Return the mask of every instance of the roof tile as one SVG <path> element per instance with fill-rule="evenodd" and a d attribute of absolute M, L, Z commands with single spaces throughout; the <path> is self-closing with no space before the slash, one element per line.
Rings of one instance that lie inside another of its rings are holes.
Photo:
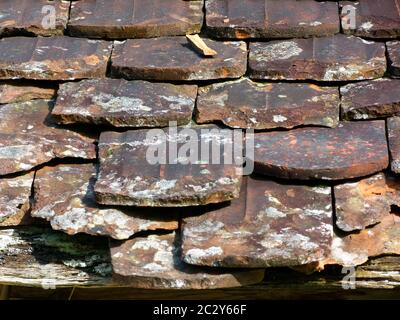
<path fill-rule="evenodd" d="M 97 79 L 95 80 L 84 80 L 80 82 L 71 82 L 60 85 L 56 106 L 52 111 L 52 115 L 62 124 L 81 123 L 107 124 L 117 127 L 159 127 L 168 126 L 169 121 L 175 121 L 180 125 L 188 124 L 191 120 L 197 93 L 197 85 L 174 85 L 166 83 L 153 83 L 142 81 L 128 81 L 121 79 Z"/>
<path fill-rule="evenodd" d="M 380 173 L 371 177 L 360 180 L 356 182 L 349 182 L 344 184 L 338 185 L 334 187 L 334 192 L 336 208 L 336 225 L 342 230 L 348 232 L 356 230 L 361 230 L 367 227 L 378 223 L 391 212 L 391 205 L 400 205 L 400 182 L 394 177 Z"/>
<path fill-rule="evenodd" d="M 81 36 L 93 38 L 110 38 L 115 39 L 138 38 L 145 38 L 167 36 L 184 35 L 188 33 L 199 33 L 203 22 L 203 1 L 161 0 L 83 0 L 72 3 L 70 18 L 68 25 L 68 30 L 71 35 L 76 36 Z"/>
<path fill-rule="evenodd" d="M 127 284 L 136 288 L 155 289 L 209 289 L 244 286 L 257 283 L 262 281 L 264 276 L 264 270 L 219 270 L 212 268 L 206 269 L 187 265 L 180 261 L 179 256 L 179 241 L 174 233 L 163 235 L 151 235 L 145 238 L 139 237 L 120 243 L 112 243 L 111 248 L 111 254 L 114 276 L 115 280 Z"/>
<path fill-rule="evenodd" d="M 332 37 L 320 38 L 282 40 L 267 42 L 255 42 L 250 44 L 249 67 L 250 77 L 254 79 L 289 80 L 345 81 L 371 79 L 383 76 L 386 70 L 385 45 L 375 42 L 369 42 L 357 37 L 341 35 L 337 35 Z"/>
<path fill-rule="evenodd" d="M 54 80 L 70 80 L 91 77 L 97 78 L 105 76 L 108 62 L 111 51 L 112 44 L 104 41 L 83 39 L 59 36 L 46 38 L 40 37 L 22 37 L 6 38 L 0 39 L 0 79 L 13 79 Z"/>
<path fill-rule="evenodd" d="M 332 236 L 332 203 L 330 187 L 314 187 L 280 184 L 272 181 L 255 178 L 249 178 L 243 182 L 240 199 L 232 201 L 230 205 L 214 210 L 207 211 L 202 215 L 184 218 L 182 228 L 183 236 L 182 255 L 184 262 L 192 264 L 219 267 L 271 267 L 300 265 L 324 259 L 329 255 Z"/>
<path fill-rule="evenodd" d="M 334 180 L 365 176 L 387 168 L 389 160 L 384 120 L 364 122 L 343 122 L 336 128 L 302 128 L 289 131 L 259 133 L 255 135 L 255 150 L 254 159 L 256 172 L 288 179 L 311 179 Z"/>
<path fill-rule="evenodd" d="M 319 2 L 312 0 L 304 0 L 300 1 L 284 0 L 279 1 L 269 0 L 255 0 L 251 1 L 235 0 L 206 0 L 206 15 L 207 27 L 214 36 L 225 38 L 236 38 L 240 39 L 249 38 L 288 38 L 299 37 L 328 36 L 340 32 L 337 3 L 332 2 Z"/>
<path fill-rule="evenodd" d="M 386 43 L 387 47 L 389 62 L 389 70 L 391 74 L 395 77 L 400 77 L 400 41 L 391 41 Z"/>
<path fill-rule="evenodd" d="M 78 165 L 60 165 L 56 167 L 46 167 L 36 172 L 34 187 L 34 202 L 32 210 L 32 216 L 46 219 L 51 222 L 52 229 L 61 230 L 71 235 L 83 232 L 87 234 L 109 236 L 116 239 L 126 239 L 138 232 L 159 229 L 174 230 L 178 228 L 178 214 L 171 212 L 167 214 L 154 211 L 150 212 L 132 208 L 103 207 L 96 204 L 93 189 L 96 177 L 96 167 L 91 164 L 82 164 Z"/>
<path fill-rule="evenodd" d="M 391 167 L 392 171 L 396 173 L 400 173 L 400 117 L 395 117 L 387 119 L 389 146 L 391 158 Z"/>
<path fill-rule="evenodd" d="M 339 119 L 339 92 L 337 88 L 323 87 L 308 84 L 286 83 L 257 83 L 245 78 L 236 81 L 220 83 L 200 88 L 196 111 L 196 123 L 207 123 L 219 120 L 228 126 L 238 128 L 268 129 L 279 128 L 291 128 L 302 125 L 318 125 L 332 127 L 337 126 Z"/>
<path fill-rule="evenodd" d="M 57 90 L 55 88 L 40 86 L 32 83 L 31 85 L 27 84 L 13 83 L 9 83 L 0 83 L 0 104 L 4 104 L 13 103 L 23 102 L 36 99 L 49 99 L 53 98 L 56 94 Z"/>
<path fill-rule="evenodd" d="M 124 42 L 116 44 L 112 56 L 112 72 L 114 76 L 121 76 L 128 79 L 178 80 L 205 80 L 231 78 L 238 78 L 244 75 L 246 71 L 247 59 L 247 48 L 245 42 L 218 42 L 204 38 L 205 43 L 212 49 L 218 53 L 215 57 L 211 57 L 206 58 L 196 51 L 195 47 L 190 44 L 185 37 L 165 37 L 167 38 L 143 39 L 131 39 Z"/>

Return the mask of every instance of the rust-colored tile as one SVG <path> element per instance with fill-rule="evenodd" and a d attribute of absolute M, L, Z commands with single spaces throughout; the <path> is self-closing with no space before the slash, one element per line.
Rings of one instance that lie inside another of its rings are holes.
<path fill-rule="evenodd" d="M 387 47 L 389 62 L 389 70 L 393 77 L 400 77 L 400 41 L 392 41 L 386 43 Z"/>
<path fill-rule="evenodd" d="M 217 55 L 213 57 L 205 57 L 200 54 L 193 45 L 189 43 L 186 37 L 166 37 L 164 38 L 127 40 L 121 43 L 116 43 L 112 56 L 112 64 L 111 68 L 114 75 L 130 79 L 177 80 L 206 80 L 230 78 L 239 78 L 245 74 L 247 65 L 247 48 L 245 42 L 219 42 L 207 39 L 204 39 L 205 43 L 212 49 L 217 51 Z"/>
<path fill-rule="evenodd" d="M 369 38 L 395 38 L 400 36 L 400 8 L 398 0 L 362 0 L 357 2 L 351 1 L 339 1 L 340 8 L 351 5 L 354 9 L 356 21 L 355 29 L 347 28 L 349 16 L 346 12 L 342 12 L 342 25 L 344 33 Z"/>
<path fill-rule="evenodd" d="M 400 117 L 395 117 L 387 119 L 388 136 L 389 142 L 389 146 L 391 158 L 391 170 L 396 173 L 400 173 Z"/>
<path fill-rule="evenodd" d="M 341 96 L 341 109 L 342 117 L 347 120 L 353 120 L 372 119 L 386 117 L 396 115 L 400 115 L 400 80 L 384 79 L 375 80 L 351 84 L 344 86 L 340 88 Z"/>
<path fill-rule="evenodd" d="M 12 226 L 28 224 L 31 220 L 28 211 L 30 207 L 29 202 L 33 180 L 33 172 L 28 174 L 14 178 L 10 178 L 0 179 L 0 227 L 8 226 Z"/>
<path fill-rule="evenodd" d="M 387 168 L 389 159 L 384 120 L 364 122 L 341 122 L 337 128 L 301 128 L 290 131 L 259 133 L 255 135 L 255 172 L 290 179 L 311 179 L 334 180 L 365 176 Z"/>
<path fill-rule="evenodd" d="M 96 204 L 93 188 L 96 178 L 96 167 L 91 164 L 82 164 L 78 165 L 60 165 L 56 167 L 46 167 L 40 170 L 36 174 L 34 186 L 34 202 L 32 210 L 32 216 L 49 220 L 53 229 L 63 231 L 71 235 L 79 233 L 108 236 L 117 239 L 126 239 L 138 232 L 159 229 L 174 230 L 178 228 L 178 216 L 176 212 L 163 213 L 159 210 L 144 211 L 134 208 L 103 207 Z"/>
<path fill-rule="evenodd" d="M 250 44 L 249 66 L 251 78 L 256 79 L 287 80 L 346 81 L 378 78 L 384 75 L 386 68 L 385 45 L 380 43 L 365 40 L 352 36 L 339 35 L 330 37 L 303 39 L 282 40 L 267 42 L 255 42 Z"/>
<path fill-rule="evenodd" d="M 237 142 L 228 129 L 224 131 L 216 131 L 217 126 L 194 127 L 196 136 L 191 135 L 182 127 L 178 128 L 176 133 L 169 129 L 128 131 L 124 133 L 106 132 L 101 134 L 99 143 L 100 171 L 95 188 L 96 198 L 99 203 L 110 205 L 163 206 L 190 206 L 227 201 L 238 197 L 242 174 L 241 166 L 236 165 L 228 151 Z M 195 159 L 188 158 L 189 152 L 183 154 L 189 138 L 193 147 L 191 151 Z M 175 142 L 178 153 L 174 154 L 173 147 Z M 210 158 L 205 160 L 202 153 Z M 197 157 L 195 151 L 196 145 L 198 150 Z M 242 154 L 242 148 L 238 154 Z M 162 160 L 164 153 L 166 157 Z"/>
<path fill-rule="evenodd" d="M 29 35 L 49 36 L 58 35 L 62 35 L 67 24 L 69 12 L 70 2 L 62 0 L 48 1 L 50 0 L 32 0 L 28 1 L 24 0 L 2 0 L 0 3 L 0 36 Z M 53 22 L 52 17 L 53 11 L 55 15 L 54 26 L 47 26 L 46 23 Z"/>
<path fill-rule="evenodd" d="M 237 0 L 206 0 L 206 19 L 207 27 L 214 36 L 225 38 L 235 38 L 239 39 L 252 38 L 296 38 L 332 35 L 340 31 L 337 2 L 319 2 L 311 0 L 294 1 L 290 0 L 253 0 L 249 1 Z"/>
<path fill-rule="evenodd" d="M 275 128 L 291 128 L 302 125 L 316 125 L 334 127 L 339 123 L 339 93 L 338 88 L 320 87 L 315 85 L 291 83 L 257 83 L 245 78 L 236 81 L 215 84 L 200 88 L 196 111 L 196 123 L 209 123 L 215 121 L 222 121 L 225 125 L 236 128 L 270 129 Z"/>
<path fill-rule="evenodd" d="M 44 87 L 33 84 L 7 83 L 0 83 L 0 104 L 15 103 L 22 102 L 39 99 L 49 99 L 53 98 L 56 94 L 56 89 L 54 88 Z"/>
<path fill-rule="evenodd" d="M 72 158 L 95 159 L 96 155 L 94 141 L 93 139 L 73 131 L 61 129 L 54 125 L 48 117 L 52 102 L 45 100 L 33 100 L 35 101 L 21 103 L 0 105 L 0 158 L 1 162 L 0 171 L 0 175 L 4 175 L 29 170 L 39 165 L 56 158 Z"/>
<path fill-rule="evenodd" d="M 68 25 L 69 33 L 74 36 L 97 38 L 126 39 L 129 38 L 145 38 L 183 35 L 191 33 L 199 33 L 203 22 L 203 1 L 161 0 L 82 0 L 72 3 L 70 18 Z"/>
<path fill-rule="evenodd" d="M 201 268 L 185 264 L 180 259 L 180 241 L 174 233 L 163 235 L 150 235 L 147 237 L 139 237 L 123 242 L 111 242 L 111 256 L 113 268 L 113 277 L 115 281 L 137 288 L 154 289 L 209 289 L 235 287 L 243 286 L 258 283 L 262 281 L 264 276 L 264 270 L 260 269 L 252 270 L 220 270 L 213 268 Z"/>
<path fill-rule="evenodd" d="M 351 182 L 335 186 L 334 192 L 336 207 L 336 225 L 342 230 L 348 232 L 356 230 L 361 230 L 367 227 L 378 223 L 391 212 L 391 206 L 396 205 L 400 206 L 400 181 L 394 177 L 380 173 L 371 177 L 355 182 Z"/>
<path fill-rule="evenodd" d="M 183 222 L 182 255 L 184 261 L 191 264 L 219 267 L 246 267 L 251 268 L 260 267 L 295 266 L 325 259 L 329 254 L 333 230 L 332 221 L 332 203 L 330 187 L 313 187 L 281 184 L 271 181 L 252 178 L 246 178 L 243 183 L 240 198 L 221 208 L 207 211 L 202 215 L 184 218 Z"/>
<path fill-rule="evenodd" d="M 112 44 L 104 41 L 74 38 L 60 36 L 47 38 L 39 37 L 22 37 L 6 38 L 0 39 L 0 79 L 15 79 L 52 80 L 71 80 L 83 78 L 98 78 L 105 77 L 108 62 L 111 51 Z"/>
<path fill-rule="evenodd" d="M 197 93 L 197 85 L 175 85 L 164 83 L 153 83 L 142 81 L 128 81 L 121 79 L 93 79 L 62 84 L 58 92 L 58 97 L 55 107 L 52 111 L 52 115 L 56 118 L 58 122 L 63 124 L 84 123 L 105 124 L 117 127 L 167 127 L 170 121 L 175 121 L 180 125 L 187 125 L 191 120 Z"/>

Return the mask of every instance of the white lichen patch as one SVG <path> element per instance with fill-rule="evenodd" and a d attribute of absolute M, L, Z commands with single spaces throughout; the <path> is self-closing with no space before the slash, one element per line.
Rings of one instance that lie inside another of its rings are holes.
<path fill-rule="evenodd" d="M 115 96 L 111 94 L 102 93 L 98 93 L 92 97 L 92 102 L 97 105 L 101 107 L 105 112 L 109 112 L 113 113 L 118 112 L 148 112 L 153 111 L 151 107 L 145 105 L 143 100 L 138 98 L 131 97 L 125 96 Z"/>
<path fill-rule="evenodd" d="M 275 123 L 279 123 L 284 122 L 288 120 L 285 116 L 281 115 L 275 115 L 273 116 L 273 120 Z"/>
<path fill-rule="evenodd" d="M 280 41 L 282 42 L 271 43 L 261 49 L 254 50 L 255 60 L 260 61 L 269 62 L 277 60 L 285 60 L 300 55 L 303 51 L 303 48 L 299 47 L 297 43 L 293 41 Z"/>
<path fill-rule="evenodd" d="M 215 256 L 221 255 L 224 253 L 223 252 L 222 248 L 214 246 L 213 246 L 206 249 L 204 249 L 194 248 L 187 251 L 185 255 L 185 261 L 188 263 L 196 264 L 197 263 L 203 259 L 208 258 Z"/>

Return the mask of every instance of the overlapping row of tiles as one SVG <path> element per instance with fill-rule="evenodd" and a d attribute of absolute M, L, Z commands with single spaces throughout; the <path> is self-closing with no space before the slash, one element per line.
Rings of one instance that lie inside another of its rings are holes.
<path fill-rule="evenodd" d="M 134 238 L 122 243 L 113 241 L 111 250 L 115 275 L 121 277 L 123 282 L 142 287 L 208 288 L 253 283 L 261 280 L 263 272 L 196 268 L 185 263 L 207 266 L 259 268 L 313 263 L 312 268 L 322 268 L 324 264 L 354 265 L 363 263 L 372 255 L 399 253 L 398 216 L 391 214 L 392 206 L 398 206 L 398 181 L 389 174 L 379 174 L 349 183 L 336 183 L 334 188 L 293 185 L 288 182 L 274 182 L 255 176 L 243 179 L 234 166 L 149 167 L 143 156 L 143 150 L 146 146 L 145 131 L 121 133 L 103 133 L 99 141 L 100 173 L 95 186 L 96 171 L 93 165 L 66 165 L 40 169 L 35 175 L 32 215 L 50 220 L 53 227 L 70 233 L 85 232 L 125 239 L 140 231 L 158 229 L 177 230 L 179 210 L 142 209 L 109 205 L 196 205 L 235 199 L 219 207 L 201 207 L 197 216 L 184 218 L 182 235 L 171 234 Z M 315 124 L 337 128 L 306 128 L 283 132 L 257 133 L 255 160 L 257 173 L 287 178 L 329 180 L 365 176 L 385 169 L 389 165 L 384 121 L 338 123 L 337 89 L 301 84 L 262 84 L 242 79 L 231 83 L 215 84 L 200 90 L 196 118 L 198 122 L 220 120 L 232 127 L 253 127 L 260 129 Z M 338 35 L 326 38 L 250 44 L 249 73 L 254 79 L 345 80 L 361 80 L 381 77 L 386 71 L 385 45 Z M 196 86 L 176 86 L 116 80 L 120 86 L 117 92 L 109 92 L 109 80 L 90 80 L 62 85 L 54 113 L 59 121 L 66 123 L 85 122 L 129 126 L 127 114 L 145 114 L 135 126 L 143 126 L 150 104 L 160 106 L 161 111 L 168 109 L 170 113 L 148 125 L 164 126 L 167 120 L 174 119 L 183 110 L 182 122 L 187 122 L 193 109 Z M 205 40 L 220 53 L 217 58 L 203 59 L 189 46 L 184 38 L 161 38 L 149 40 L 131 40 L 117 45 L 113 54 L 119 64 L 112 64 L 113 75 L 133 79 L 174 80 L 199 80 L 237 78 L 245 74 L 247 49 L 241 42 L 235 45 Z M 3 148 L 5 157 L 21 157 L 16 171 L 28 170 L 55 157 L 94 158 L 93 140 L 68 130 L 59 130 L 48 116 L 50 102 L 39 100 L 35 102 L 7 105 L 5 109 L 11 123 L 3 129 L 7 142 L 14 133 L 10 126 L 23 113 L 37 119 L 39 131 L 32 123 L 22 123 L 13 137 L 20 144 Z M 64 45 L 72 38 L 58 38 L 60 46 L 39 37 L 29 44 L 33 59 L 20 56 L 10 69 L 3 72 L 5 78 L 64 80 L 104 76 L 111 48 L 109 44 L 79 39 L 69 47 Z M 342 117 L 349 119 L 370 119 L 393 116 L 399 112 L 396 91 L 397 80 L 387 79 L 342 87 Z M 32 173 L 21 177 L 2 179 L 8 191 L 13 186 L 21 188 L 9 207 L 18 202 L 11 224 L 19 222 L 29 206 L 27 199 L 33 179 Z M 326 115 L 325 119 L 319 115 L 308 122 L 294 111 L 282 114 L 285 99 L 296 94 L 296 89 L 307 95 L 299 106 L 312 105 Z M 244 89 L 279 108 L 280 112 L 264 116 L 248 107 L 248 101 L 238 102 L 234 94 Z M 392 153 L 392 169 L 396 171 L 399 129 L 398 117 L 387 120 Z M 308 17 L 309 26 L 303 28 L 293 27 L 290 36 L 326 35 L 322 24 Z M 336 226 L 345 231 L 363 230 L 356 234 L 340 236 L 332 231 L 332 196 L 336 199 Z M 388 49 L 392 76 L 397 74 L 397 42 L 389 42 Z M 203 97 L 205 108 L 212 100 L 221 110 L 212 115 L 200 112 Z M 236 25 L 223 31 L 238 37 L 254 37 Z M 100 37 L 110 30 L 102 20 L 100 28 L 86 28 Z M 84 113 L 69 106 L 75 99 L 91 107 Z M 229 13 L 242 12 L 244 3 L 229 1 Z M 48 98 L 53 94 L 35 89 L 29 97 Z M 2 48 L 6 51 L 12 41 L 29 43 L 26 38 L 10 38 Z M 232 120 L 223 111 L 238 107 L 238 116 Z M 260 26 L 254 36 L 269 34 L 273 28 Z M 137 100 L 127 93 L 135 89 L 145 93 Z M 274 1 L 261 1 L 271 13 Z M 41 151 L 25 148 L 29 140 L 31 146 L 40 145 Z M 335 106 L 334 116 L 327 114 L 327 105 Z M 371 27 L 370 37 L 383 32 Z M 209 1 L 208 6 L 220 6 L 224 3 Z M 345 62 L 330 54 L 330 49 L 337 53 Z M 147 93 L 165 91 L 162 97 Z M 233 18 L 224 17 L 224 24 L 230 24 Z M 288 1 L 285 5 L 298 6 L 298 2 Z M 376 99 L 374 105 L 365 102 L 372 97 Z M 347 89 L 351 103 L 345 104 Z M 93 54 L 99 45 L 103 53 Z M 73 56 L 78 51 L 85 52 L 80 57 Z M 126 111 L 121 96 L 127 98 Z M 81 93 L 89 90 L 87 100 Z M 7 165 L 15 171 L 15 162 Z M 39 155 L 48 157 L 35 162 Z M 153 65 L 151 61 L 161 61 L 160 65 Z M 391 37 L 397 33 L 389 33 L 384 37 Z M 290 30 L 283 24 L 284 33 Z M 231 142 L 218 140 L 225 145 Z M 382 91 L 390 94 L 376 95 Z"/>
<path fill-rule="evenodd" d="M 311 0 L 294 1 L 290 0 L 254 0 L 250 1 L 232 0 L 200 0 L 185 1 L 179 0 L 89 0 L 72 1 L 62 0 L 53 1 L 43 0 L 28 1 L 17 0 L 4 0 L 0 5 L 0 36 L 11 36 L 21 33 L 49 36 L 66 33 L 80 37 L 121 39 L 128 38 L 145 38 L 199 33 L 203 24 L 203 8 L 205 3 L 205 12 L 206 30 L 215 37 L 240 39 L 249 38 L 285 38 L 329 36 L 340 32 L 341 28 L 346 33 L 365 37 L 394 38 L 400 35 L 400 16 L 398 2 L 394 0 L 382 0 L 378 2 L 373 0 L 351 1 L 326 1 L 322 2 Z M 56 16 L 54 28 L 48 28 L 43 23 L 44 14 L 53 12 L 49 9 L 42 10 L 45 5 L 53 5 Z M 357 25 L 352 28 L 346 28 L 349 24 L 348 8 L 349 4 L 353 8 Z"/>

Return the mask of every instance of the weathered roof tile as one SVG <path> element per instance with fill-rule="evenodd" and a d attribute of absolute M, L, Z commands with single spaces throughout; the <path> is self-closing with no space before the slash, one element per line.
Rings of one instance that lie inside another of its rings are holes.
<path fill-rule="evenodd" d="M 230 165 L 223 152 L 227 147 L 233 145 L 235 138 L 230 134 L 225 136 L 225 132 L 215 132 L 216 126 L 193 127 L 196 133 L 196 137 L 191 136 L 182 128 L 178 128 L 177 132 L 159 129 L 155 131 L 143 130 L 128 131 L 124 133 L 106 132 L 101 134 L 99 144 L 100 172 L 95 188 L 96 198 L 99 203 L 111 205 L 160 206 L 188 206 L 222 202 L 238 197 L 241 179 L 241 167 L 237 165 L 230 158 Z M 211 164 L 212 154 L 204 164 L 199 158 L 192 163 L 187 154 L 182 155 L 181 150 L 188 142 L 187 137 L 190 137 L 190 146 L 198 146 L 199 157 L 205 145 L 217 146 L 220 158 L 220 164 Z M 174 143 L 176 143 L 177 154 L 173 155 Z M 150 158 L 156 154 L 158 155 L 156 159 Z M 186 160 L 190 164 L 183 164 Z M 165 153 L 167 159 L 163 159 Z"/>
<path fill-rule="evenodd" d="M 363 37 L 376 38 L 395 38 L 400 36 L 400 9 L 397 0 L 362 0 L 357 2 L 351 1 L 340 1 L 339 4 L 341 8 L 349 5 L 354 9 L 356 22 L 355 29 L 347 27 L 349 18 L 347 13 L 343 11 L 342 20 L 342 27 L 345 34 L 352 34 Z"/>
<path fill-rule="evenodd" d="M 107 65 L 111 51 L 112 44 L 104 41 L 75 38 L 60 36 L 47 38 L 39 37 L 22 37 L 6 38 L 0 39 L 0 79 L 17 79 L 50 80 L 69 80 L 92 77 L 104 77 L 106 74 Z"/>
<path fill-rule="evenodd" d="M 249 178 L 243 182 L 240 198 L 232 201 L 230 205 L 214 210 L 207 211 L 202 215 L 187 218 L 183 219 L 182 256 L 184 261 L 191 264 L 219 267 L 268 267 L 301 265 L 325 259 L 329 254 L 332 236 L 332 203 L 330 187 L 312 187 L 281 184 L 272 181 Z"/>
<path fill-rule="evenodd" d="M 395 117 L 387 119 L 389 146 L 391 158 L 391 167 L 392 171 L 396 173 L 400 173 L 400 117 Z"/>
<path fill-rule="evenodd" d="M 337 126 L 339 119 L 339 93 L 337 88 L 321 87 L 315 85 L 291 83 L 257 83 L 245 78 L 237 81 L 220 83 L 200 88 L 196 111 L 196 123 L 207 123 L 218 120 L 231 127 L 261 129 L 284 128 L 291 128 L 302 125 L 318 125 L 332 127 Z"/>
<path fill-rule="evenodd" d="M 187 265 L 180 260 L 179 241 L 174 233 L 163 235 L 150 235 L 146 238 L 142 237 L 131 239 L 122 243 L 113 242 L 111 245 L 111 256 L 113 268 L 113 276 L 115 280 L 132 286 L 136 288 L 155 289 L 211 289 L 229 287 L 235 287 L 253 284 L 263 281 L 264 271 L 259 269 L 255 270 L 218 270 L 214 268 L 198 268 L 193 266 Z"/>
<path fill-rule="evenodd" d="M 21 102 L 38 99 L 49 99 L 53 98 L 56 94 L 56 89 L 54 88 L 41 86 L 34 84 L 29 84 L 12 82 L 6 83 L 0 83 L 0 104 L 16 103 Z"/>
<path fill-rule="evenodd" d="M 372 79 L 382 77 L 386 70 L 385 45 L 380 43 L 367 41 L 360 38 L 340 34 L 335 36 L 320 38 L 281 40 L 268 42 L 255 42 L 250 44 L 249 67 L 250 77 L 254 79 L 293 80 L 341 81 Z"/>
<path fill-rule="evenodd" d="M 81 123 L 108 124 L 117 127 L 159 127 L 168 126 L 169 121 L 175 121 L 180 125 L 188 124 L 191 120 L 197 93 L 197 86 L 183 85 L 179 86 L 166 83 L 153 83 L 142 81 L 128 81 L 121 79 L 103 79 L 99 80 L 84 80 L 80 82 L 73 82 L 62 84 L 58 92 L 58 97 L 55 107 L 52 111 L 52 115 L 62 124 Z"/>
<path fill-rule="evenodd" d="M 0 105 L 0 156 L 1 162 L 0 171 L 0 175 L 2 175 L 29 170 L 39 165 L 47 162 L 55 158 L 72 158 L 95 159 L 96 155 L 94 140 L 76 132 L 59 128 L 53 124 L 48 117 L 52 102 L 47 100 L 33 100 L 35 101 L 21 103 Z"/>
<path fill-rule="evenodd" d="M 251 1 L 235 0 L 206 0 L 206 19 L 207 27 L 213 36 L 225 38 L 236 38 L 240 39 L 249 38 L 290 38 L 299 37 L 326 36 L 332 35 L 339 32 L 339 21 L 337 4 L 333 2 L 319 2 L 312 0 L 304 0 L 300 1 L 284 0 L 279 1 L 269 0 L 255 0 Z"/>
<path fill-rule="evenodd" d="M 204 38 L 205 43 L 211 48 L 219 53 L 214 57 L 204 57 L 196 51 L 195 47 L 189 43 L 185 37 L 164 37 L 166 38 L 144 39 L 131 39 L 124 42 L 116 44 L 112 56 L 112 73 L 116 76 L 121 76 L 128 79 L 178 80 L 206 80 L 230 78 L 238 78 L 244 75 L 246 71 L 247 59 L 247 45 L 243 42 L 218 42 Z"/>
<path fill-rule="evenodd" d="M 147 212 L 132 208 L 103 207 L 96 204 L 93 188 L 96 178 L 96 167 L 91 164 L 82 164 L 78 165 L 60 165 L 56 167 L 46 167 L 36 172 L 34 187 L 34 202 L 32 210 L 32 216 L 49 220 L 53 229 L 64 231 L 71 235 L 84 232 L 93 235 L 105 235 L 117 239 L 126 239 L 138 232 L 159 229 L 174 230 L 178 228 L 178 217 L 176 213 L 163 214 L 154 210 Z"/>
<path fill-rule="evenodd" d="M 371 177 L 360 180 L 356 182 L 349 182 L 344 184 L 338 185 L 334 187 L 334 192 L 336 208 L 336 225 L 342 230 L 348 232 L 356 230 L 361 230 L 367 227 L 378 223 L 391 212 L 391 205 L 400 205 L 400 181 L 394 177 L 383 173 L 379 173 Z"/>
<path fill-rule="evenodd" d="M 69 33 L 74 36 L 81 36 L 93 38 L 110 38 L 115 39 L 138 38 L 147 38 L 154 37 L 184 35 L 188 33 L 199 33 L 203 22 L 203 1 L 161 0 L 83 0 L 72 3 L 70 18 L 68 25 Z"/>
<path fill-rule="evenodd" d="M 30 217 L 28 213 L 30 207 L 29 202 L 34 175 L 33 172 L 31 173 L 13 178 L 0 179 L 0 226 L 12 226 L 25 224 L 31 221 Z"/>
<path fill-rule="evenodd" d="M 341 109 L 342 117 L 347 120 L 354 119 L 356 120 L 380 118 L 400 114 L 400 80 L 382 79 L 350 84 L 340 88 L 341 96 Z"/>
<path fill-rule="evenodd" d="M 255 150 L 254 159 L 256 172 L 288 179 L 313 179 L 334 180 L 364 176 L 374 173 L 387 168 L 389 160 L 385 126 L 385 121 L 378 120 L 366 122 L 343 122 L 336 128 L 301 128 L 290 131 L 259 133 L 255 135 Z"/>
<path fill-rule="evenodd" d="M 39 35 L 43 36 L 62 35 L 66 26 L 68 19 L 70 3 L 69 1 L 59 0 L 52 1 L 46 0 L 36 0 L 32 1 L 18 0 L 2 0 L 0 3 L 0 36 L 27 35 Z M 54 25 L 50 24 L 53 22 L 50 15 L 54 13 L 55 15 Z"/>
<path fill-rule="evenodd" d="M 389 70 L 391 74 L 395 77 L 400 77 L 400 41 L 392 41 L 386 43 L 387 47 L 389 63 Z"/>

